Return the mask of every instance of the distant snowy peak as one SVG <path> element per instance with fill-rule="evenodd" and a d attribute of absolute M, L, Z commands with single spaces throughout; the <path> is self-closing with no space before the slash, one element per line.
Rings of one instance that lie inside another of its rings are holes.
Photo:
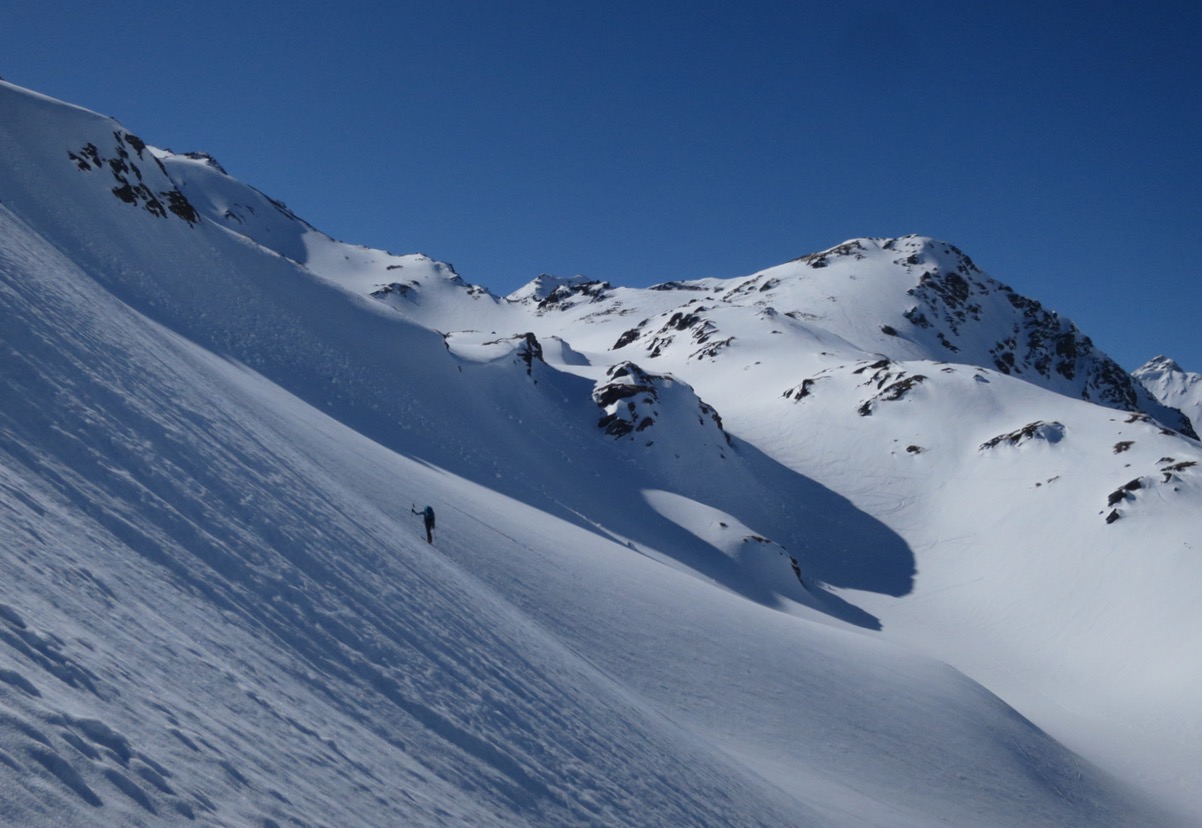
<path fill-rule="evenodd" d="M 508 301 L 537 305 L 544 302 L 557 292 L 561 294 L 570 293 L 585 285 L 597 283 L 583 276 L 567 277 L 560 277 L 548 274 L 542 274 L 505 297 Z"/>
<path fill-rule="evenodd" d="M 1068 320 L 986 274 L 968 255 L 950 243 L 915 235 L 898 238 L 858 238 L 742 278 L 668 282 L 645 289 L 616 288 L 604 281 L 542 276 L 508 297 L 510 305 L 533 315 L 532 325 L 572 341 L 585 336 L 593 343 L 603 340 L 616 359 L 668 359 L 675 368 L 720 360 L 740 344 L 745 354 L 761 348 L 798 347 L 807 340 L 854 351 L 871 360 L 950 362 L 993 369 L 1065 395 L 1122 410 L 1145 412 L 1171 428 L 1193 436 L 1192 424 L 1180 413 L 1155 398 Z"/>
<path fill-rule="evenodd" d="M 984 273 L 967 255 L 953 245 L 918 235 L 894 239 L 856 239 L 751 276 L 721 294 L 722 301 L 769 307 L 830 330 L 868 351 L 899 360 L 918 359 L 940 360 L 989 367 L 1061 393 L 1122 410 L 1145 411 L 1172 428 L 1193 435 L 1191 425 L 1177 412 L 1151 397 L 1127 372 L 1101 351 L 1072 322 Z"/>
<path fill-rule="evenodd" d="M 1198 381 L 1199 375 L 1188 375 L 1175 360 L 1164 355 L 1158 355 L 1133 372 L 1133 376 L 1139 379 L 1147 386 L 1164 383 L 1169 384 L 1174 384 L 1181 381 Z"/>
<path fill-rule="evenodd" d="M 1196 430 L 1202 423 L 1202 374 L 1184 371 L 1174 360 L 1162 355 L 1158 356 L 1136 370 L 1133 375 L 1152 396 L 1163 404 L 1180 410 L 1190 419 Z"/>
<path fill-rule="evenodd" d="M 506 298 L 511 301 L 527 307 L 538 315 L 556 311 L 565 311 L 583 304 L 594 304 L 606 301 L 612 296 L 613 289 L 610 283 L 579 276 L 566 279 L 543 274 Z"/>

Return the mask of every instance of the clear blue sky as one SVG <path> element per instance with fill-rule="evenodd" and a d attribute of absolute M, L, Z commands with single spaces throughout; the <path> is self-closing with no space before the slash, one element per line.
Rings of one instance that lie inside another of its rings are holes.
<path fill-rule="evenodd" d="M 1202 251 L 1202 4 L 1194 2 L 627 2 L 408 0 L 393 2 L 58 2 L 7 0 L 0 8 L 0 77 L 113 116 L 153 145 L 211 152 L 234 175 L 286 203 L 315 226 L 343 240 L 451 261 L 465 278 L 503 294 L 545 271 L 640 286 L 670 279 L 742 275 L 857 236 L 930 235 L 956 243 L 995 277 L 1072 319 L 1129 370 L 1160 352 L 1202 372 Z"/>

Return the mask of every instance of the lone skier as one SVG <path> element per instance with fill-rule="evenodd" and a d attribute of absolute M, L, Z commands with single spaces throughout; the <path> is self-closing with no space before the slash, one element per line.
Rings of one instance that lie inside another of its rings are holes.
<path fill-rule="evenodd" d="M 414 505 L 411 508 L 411 513 L 422 516 L 426 532 L 428 543 L 432 544 L 433 540 L 433 531 L 435 527 L 435 516 L 433 508 L 427 504 L 424 510 L 419 512 Z"/>

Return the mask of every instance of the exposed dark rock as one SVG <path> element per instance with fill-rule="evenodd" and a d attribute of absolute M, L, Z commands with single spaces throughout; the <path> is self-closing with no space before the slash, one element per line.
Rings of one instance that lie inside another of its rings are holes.
<path fill-rule="evenodd" d="M 820 378 L 809 378 L 804 380 L 801 384 L 785 391 L 782 396 L 798 402 L 811 394 L 813 387 Z"/>
<path fill-rule="evenodd" d="M 622 362 L 609 368 L 605 378 L 596 385 L 592 394 L 595 403 L 603 412 L 597 425 L 611 436 L 620 437 L 644 431 L 664 421 L 660 414 L 661 394 L 685 395 L 695 403 L 699 426 L 713 424 L 727 444 L 731 442 L 723 427 L 720 416 L 713 408 L 696 397 L 691 388 L 670 377 L 646 373 L 633 362 Z M 667 424 L 673 432 L 683 424 L 675 422 Z M 678 409 L 678 403 L 672 407 Z"/>
<path fill-rule="evenodd" d="M 533 333 L 528 332 L 521 334 L 516 334 L 510 337 L 492 340 L 482 343 L 486 346 L 505 344 L 516 341 L 516 346 L 513 353 L 519 361 L 525 364 L 527 375 L 532 375 L 534 362 L 545 362 L 541 344 Z"/>
<path fill-rule="evenodd" d="M 928 379 L 925 375 L 912 375 L 899 380 L 884 388 L 878 398 L 883 401 L 895 401 L 903 398 L 914 388 Z"/>
<path fill-rule="evenodd" d="M 143 158 L 143 154 L 147 147 L 145 143 L 137 136 L 127 132 L 123 134 L 124 142 L 134 149 L 140 159 Z M 118 136 L 119 140 L 123 136 Z"/>
<path fill-rule="evenodd" d="M 904 317 L 913 324 L 918 327 L 926 329 L 932 327 L 932 324 L 926 317 L 917 307 L 909 308 L 904 314 Z"/>
<path fill-rule="evenodd" d="M 929 379 L 924 375 L 908 375 L 906 371 L 887 359 L 881 359 L 874 362 L 862 364 L 851 372 L 856 375 L 861 375 L 871 371 L 871 375 L 863 384 L 876 388 L 876 393 L 860 405 L 858 409 L 859 416 L 870 416 L 878 403 L 901 400 L 916 387 Z"/>
<path fill-rule="evenodd" d="M 373 298 L 384 299 L 393 295 L 404 298 L 409 297 L 415 290 L 415 285 L 411 283 L 407 284 L 401 283 L 391 283 L 386 285 L 382 285 L 370 294 Z"/>
<path fill-rule="evenodd" d="M 792 570 L 800 583 L 804 586 L 804 581 L 799 563 L 795 557 L 789 554 L 789 559 Z"/>
<path fill-rule="evenodd" d="M 119 199 L 130 204 L 137 204 L 137 196 L 131 184 L 127 182 L 123 185 L 112 189 L 113 194 Z"/>
<path fill-rule="evenodd" d="M 859 240 L 851 240 L 828 250 L 803 256 L 794 260 L 808 265 L 813 268 L 823 268 L 828 266 L 831 258 L 836 257 L 851 256 L 858 260 L 864 258 L 864 244 Z"/>
<path fill-rule="evenodd" d="M 690 355 L 690 359 L 714 358 L 723 350 L 731 345 L 734 341 L 734 336 L 707 344 L 703 348 L 699 349 Z"/>
<path fill-rule="evenodd" d="M 86 159 L 75 153 L 68 151 L 68 157 L 75 162 L 78 168 L 82 171 L 91 171 L 93 168 L 92 164 Z"/>
<path fill-rule="evenodd" d="M 658 357 L 674 342 L 679 334 L 688 332 L 693 341 L 699 345 L 705 346 L 694 351 L 689 358 L 694 359 L 713 358 L 735 340 L 732 336 L 720 341 L 711 341 L 719 331 L 716 325 L 703 315 L 708 309 L 705 305 L 700 305 L 689 311 L 674 311 L 666 321 L 650 338 L 646 347 L 651 357 Z M 650 320 L 645 320 L 636 331 L 641 332 Z M 625 340 L 630 331 L 621 338 Z"/>
<path fill-rule="evenodd" d="M 609 282 L 595 280 L 558 286 L 537 304 L 538 312 L 545 312 L 550 310 L 565 309 L 582 301 L 597 302 L 604 298 L 612 288 Z"/>
<path fill-rule="evenodd" d="M 98 148 L 92 143 L 86 144 L 78 153 L 68 152 L 68 156 L 80 171 L 93 172 L 107 168 L 117 184 L 110 189 L 114 196 L 125 203 L 141 207 L 156 217 L 167 218 L 169 211 L 193 225 L 200 221 L 200 216 L 181 191 L 174 187 L 156 194 L 145 184 L 143 171 L 131 160 L 131 155 L 126 146 L 132 147 L 140 160 L 148 147 L 138 137 L 131 134 L 115 131 L 113 135 L 116 142 L 114 149 L 115 155 L 110 158 L 102 157 Z M 160 196 L 168 202 L 166 207 L 160 200 Z M 163 165 L 155 159 L 161 171 Z"/>
<path fill-rule="evenodd" d="M 532 332 L 527 332 L 521 336 L 522 342 L 519 346 L 517 353 L 527 367 L 527 374 L 531 376 L 533 369 L 533 365 L 535 361 L 544 362 L 543 351 L 541 344 Z"/>
<path fill-rule="evenodd" d="M 888 359 L 882 359 L 872 363 L 865 364 L 854 370 L 853 371 L 854 374 L 861 374 L 868 370 L 879 371 L 887 368 L 893 363 Z"/>
<path fill-rule="evenodd" d="M 1032 439 L 1042 439 L 1050 443 L 1057 443 L 1064 437 L 1066 430 L 1063 424 L 1054 421 L 1050 423 L 1042 421 L 1035 421 L 1015 431 L 1000 435 L 982 444 L 978 449 L 983 450 L 992 449 L 1003 443 L 1011 445 L 1017 445 Z"/>
<path fill-rule="evenodd" d="M 228 174 L 222 165 L 210 154 L 202 152 L 187 152 L 182 154 L 183 156 L 194 160 L 198 160 L 224 174 Z"/>
<path fill-rule="evenodd" d="M 617 403 L 643 395 L 642 404 L 649 406 L 654 405 L 658 400 L 658 392 L 652 383 L 651 378 L 636 365 L 629 362 L 623 362 L 610 368 L 607 372 L 608 382 L 599 383 L 593 392 L 593 400 L 600 408 L 608 410 Z M 609 434 L 619 437 L 636 429 L 638 418 L 636 412 L 638 407 L 632 402 L 628 402 L 625 407 L 625 417 L 621 412 L 621 408 L 603 415 L 598 424 L 602 428 Z"/>
<path fill-rule="evenodd" d="M 694 313 L 686 313 L 678 311 L 671 316 L 664 329 L 684 330 L 693 327 L 702 321 L 701 317 Z M 705 308 L 700 308 L 700 310 L 705 310 Z"/>
<path fill-rule="evenodd" d="M 857 411 L 862 416 L 870 416 L 873 412 L 877 403 L 901 400 L 912 390 L 928 378 L 923 375 L 911 375 L 898 380 L 885 387 L 876 395 L 862 404 Z"/>
<path fill-rule="evenodd" d="M 630 344 L 639 338 L 640 334 L 641 326 L 637 328 L 630 329 L 623 333 L 611 348 L 611 350 L 618 350 Z"/>
<path fill-rule="evenodd" d="M 167 198 L 169 210 L 186 221 L 190 224 L 197 224 L 200 220 L 200 216 L 181 191 L 175 189 L 160 194 Z"/>
<path fill-rule="evenodd" d="M 1127 483 L 1109 495 L 1107 505 L 1112 507 L 1128 498 L 1129 494 L 1145 487 L 1141 479 L 1137 478 Z"/>
<path fill-rule="evenodd" d="M 648 290 L 661 291 L 671 291 L 675 290 L 690 291 L 706 291 L 705 287 L 678 281 L 669 281 L 669 282 L 653 285 Z"/>

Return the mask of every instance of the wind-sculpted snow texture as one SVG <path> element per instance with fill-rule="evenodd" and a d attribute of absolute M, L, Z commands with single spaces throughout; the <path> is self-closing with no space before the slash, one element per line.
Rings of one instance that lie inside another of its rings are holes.
<path fill-rule="evenodd" d="M 1193 632 L 1202 451 L 1183 421 L 1135 386 L 1068 323 L 988 279 L 959 251 L 931 239 L 859 240 L 741 279 L 667 283 L 644 291 L 549 275 L 502 299 L 423 254 L 396 255 L 335 242 L 203 155 L 154 150 L 117 122 L 0 82 L 0 821 L 16 825 L 1082 825 L 1168 825 L 1197 816 L 1199 636 Z M 413 513 L 428 503 L 439 515 L 433 546 Z"/>

